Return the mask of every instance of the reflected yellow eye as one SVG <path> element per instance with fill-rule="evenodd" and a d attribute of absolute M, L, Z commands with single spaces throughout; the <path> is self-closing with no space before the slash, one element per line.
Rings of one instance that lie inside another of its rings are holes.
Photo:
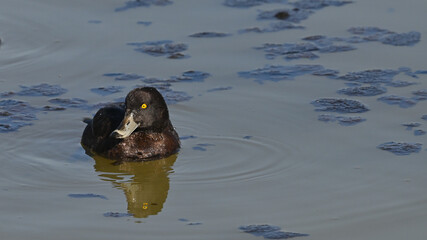
<path fill-rule="evenodd" d="M 147 108 L 147 105 L 145 103 L 141 105 L 142 110 L 143 109 Z"/>

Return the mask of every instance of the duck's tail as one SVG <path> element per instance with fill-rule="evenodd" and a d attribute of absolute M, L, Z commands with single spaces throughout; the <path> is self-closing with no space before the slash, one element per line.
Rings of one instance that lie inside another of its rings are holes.
<path fill-rule="evenodd" d="M 83 122 L 87 124 L 91 124 L 92 123 L 92 119 L 87 117 L 86 117 L 82 119 Z"/>

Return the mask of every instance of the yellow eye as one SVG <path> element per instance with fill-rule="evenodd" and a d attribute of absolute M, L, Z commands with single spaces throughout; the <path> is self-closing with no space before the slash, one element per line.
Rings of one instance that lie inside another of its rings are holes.
<path fill-rule="evenodd" d="M 147 108 L 147 105 L 145 103 L 141 105 L 142 110 L 143 109 Z"/>

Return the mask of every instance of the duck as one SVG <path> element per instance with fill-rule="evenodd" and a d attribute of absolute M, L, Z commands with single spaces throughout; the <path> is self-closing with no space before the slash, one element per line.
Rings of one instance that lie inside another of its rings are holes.
<path fill-rule="evenodd" d="M 88 155 L 98 155 L 103 157 L 121 162 L 126 161 L 144 161 L 165 158 L 177 153 L 180 148 L 180 142 L 179 137 L 169 118 L 169 113 L 167 105 L 161 93 L 155 87 L 142 87 L 131 90 L 127 95 L 123 103 L 112 104 L 99 109 L 92 119 L 85 119 L 86 126 L 82 135 L 81 144 Z"/>

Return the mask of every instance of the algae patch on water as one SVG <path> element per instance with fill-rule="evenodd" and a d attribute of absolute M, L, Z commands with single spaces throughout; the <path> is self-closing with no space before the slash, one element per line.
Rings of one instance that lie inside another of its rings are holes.
<path fill-rule="evenodd" d="M 108 200 L 108 198 L 103 195 L 96 194 L 90 193 L 86 193 L 84 194 L 68 194 L 68 197 L 75 198 L 98 198 L 106 200 Z"/>
<path fill-rule="evenodd" d="M 193 70 L 183 72 L 181 75 L 175 76 L 171 76 L 167 78 L 163 79 L 158 78 L 154 77 L 145 77 L 145 76 L 133 73 L 121 73 L 119 72 L 107 73 L 102 76 L 104 76 L 113 78 L 118 81 L 129 80 L 138 80 L 142 81 L 145 85 L 138 85 L 134 87 L 150 86 L 157 88 L 164 97 L 168 104 L 173 104 L 184 101 L 189 101 L 192 97 L 188 93 L 181 91 L 176 91 L 172 89 L 172 83 L 189 82 L 203 82 L 207 78 L 212 75 L 206 72 Z M 114 91 L 117 89 L 112 89 L 110 90 Z"/>
<path fill-rule="evenodd" d="M 347 88 L 338 90 L 337 92 L 341 94 L 343 94 L 351 96 L 372 96 L 379 95 L 385 93 L 386 93 L 387 90 L 385 88 L 375 85 L 371 85 L 373 86 L 360 86 Z"/>
<path fill-rule="evenodd" d="M 293 232 L 287 232 L 281 231 L 281 228 L 277 226 L 274 226 L 266 224 L 262 224 L 258 225 L 251 225 L 243 226 L 239 227 L 239 229 L 246 233 L 253 234 L 251 235 L 257 236 L 261 236 L 267 239 L 287 239 L 296 237 L 300 237 L 309 236 L 308 234 L 297 233 Z"/>
<path fill-rule="evenodd" d="M 378 148 L 383 150 L 391 152 L 396 155 L 408 155 L 412 153 L 417 153 L 421 150 L 422 146 L 422 144 L 418 143 L 395 142 L 387 142 L 378 146 Z"/>
<path fill-rule="evenodd" d="M 128 43 L 127 45 L 136 47 L 134 49 L 135 51 L 145 53 L 152 56 L 166 56 L 169 58 L 177 59 L 178 58 L 185 58 L 190 56 L 188 56 L 183 54 L 182 52 L 188 49 L 188 45 L 183 43 L 174 43 L 173 41 L 167 40 L 162 40 L 158 41 L 138 42 Z"/>
<path fill-rule="evenodd" d="M 119 7 L 115 9 L 115 12 L 119 12 L 124 11 L 135 8 L 142 7 L 149 7 L 153 5 L 156 6 L 166 6 L 172 4 L 173 2 L 169 0 L 135 0 L 133 1 L 127 1 L 124 6 Z"/>
<path fill-rule="evenodd" d="M 50 97 L 54 96 L 58 96 L 63 94 L 67 92 L 67 90 L 59 85 L 51 85 L 46 83 L 42 83 L 42 84 L 30 86 L 20 86 L 21 90 L 22 91 L 15 92 L 17 93 L 11 91 L 2 93 L 0 95 L 2 97 L 9 97 L 17 95 L 20 96 L 50 96 Z"/>
<path fill-rule="evenodd" d="M 366 119 L 358 116 L 338 116 L 327 114 L 323 114 L 318 116 L 318 120 L 324 122 L 335 122 L 337 121 L 340 125 L 345 126 L 350 126 L 366 121 Z"/>
<path fill-rule="evenodd" d="M 198 38 L 219 38 L 231 36 L 232 35 L 228 33 L 214 32 L 200 32 L 196 33 L 189 35 L 189 37 Z"/>
<path fill-rule="evenodd" d="M 10 132 L 15 131 L 22 127 L 27 126 L 32 124 L 29 122 L 36 119 L 36 114 L 39 110 L 36 108 L 23 101 L 16 100 L 10 99 L 5 100 L 0 100 L 0 132 Z"/>
<path fill-rule="evenodd" d="M 411 46 L 419 42 L 421 38 L 421 33 L 413 31 L 408 33 L 397 33 L 384 29 L 373 27 L 355 27 L 348 30 L 348 31 L 356 36 L 349 37 L 329 37 L 322 35 L 309 36 L 302 39 L 305 42 L 289 43 L 267 43 L 257 49 L 265 50 L 267 59 L 272 59 L 278 56 L 283 56 L 287 60 L 303 58 L 313 59 L 318 57 L 314 52 L 325 53 L 332 53 L 356 50 L 356 48 L 353 44 L 376 41 L 386 44 L 397 46 Z M 259 18 L 264 19 L 270 19 L 285 11 L 276 10 L 278 11 L 269 11 L 260 13 Z M 293 14 L 289 14 L 289 16 L 286 20 L 295 23 L 306 18 L 311 12 L 307 12 L 307 13 L 292 21 Z M 273 29 L 272 30 L 257 28 L 242 30 L 241 32 L 255 31 L 253 32 L 260 32 L 277 31 Z M 296 13 L 298 14 L 305 13 L 300 10 Z M 289 28 L 293 28 L 293 25 L 289 25 Z M 292 11 L 287 12 L 292 13 Z"/>
<path fill-rule="evenodd" d="M 107 212 L 102 215 L 105 217 L 112 217 L 117 218 L 126 217 L 130 217 L 134 215 L 130 213 L 111 212 Z"/>
<path fill-rule="evenodd" d="M 378 102 L 379 101 L 386 103 L 390 105 L 397 105 L 402 108 L 408 108 L 414 106 L 418 101 L 415 99 L 401 96 L 393 95 L 388 95 L 390 96 L 386 96 L 378 98 Z"/>
<path fill-rule="evenodd" d="M 224 3 L 225 6 L 239 8 L 247 8 L 257 6 L 268 3 L 287 3 L 287 0 L 225 0 Z"/>
<path fill-rule="evenodd" d="M 316 107 L 316 111 L 325 111 L 329 112 L 346 113 L 362 113 L 370 110 L 366 106 L 360 102 L 356 100 L 345 99 L 329 98 L 322 98 L 312 102 L 312 104 Z"/>
<path fill-rule="evenodd" d="M 256 82 L 261 84 L 267 81 L 271 81 L 276 82 L 284 80 L 293 80 L 295 77 L 307 74 L 315 74 L 321 72 L 327 72 L 332 74 L 333 70 L 326 69 L 320 65 L 306 65 L 303 64 L 299 65 L 284 66 L 280 65 L 267 65 L 264 67 L 249 71 L 242 71 L 238 73 L 240 77 L 247 78 L 254 78 Z"/>
<path fill-rule="evenodd" d="M 122 86 L 106 86 L 108 87 L 103 87 L 93 88 L 92 87 L 91 92 L 98 94 L 102 96 L 105 96 L 120 92 L 125 88 Z"/>

